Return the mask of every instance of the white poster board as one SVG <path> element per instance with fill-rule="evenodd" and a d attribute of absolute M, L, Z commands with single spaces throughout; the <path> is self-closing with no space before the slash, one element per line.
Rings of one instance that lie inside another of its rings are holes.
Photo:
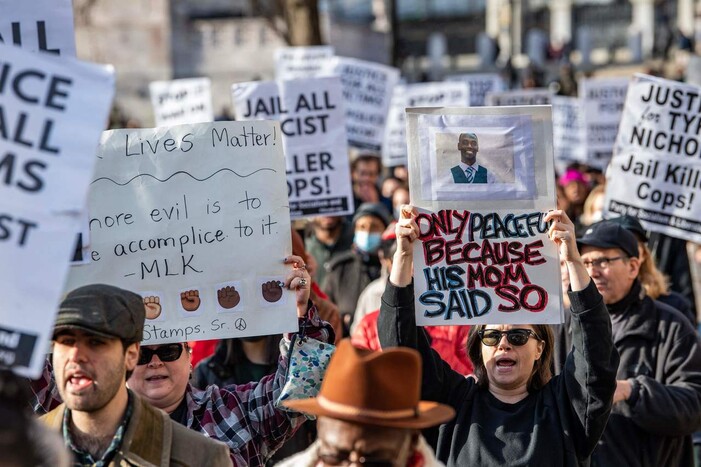
<path fill-rule="evenodd" d="M 701 140 L 699 129 L 701 125 L 701 88 L 640 74 L 636 74 L 630 83 L 615 148 L 615 152 L 607 173 L 608 182 L 606 192 L 605 217 L 627 214 L 638 218 L 646 229 L 699 243 L 701 239 Z"/>
<path fill-rule="evenodd" d="M 516 106 L 539 105 L 550 105 L 553 94 L 549 89 L 541 88 L 534 88 L 532 89 L 527 89 L 488 93 L 486 99 L 486 105 L 491 106 Z"/>
<path fill-rule="evenodd" d="M 149 88 L 152 105 L 154 112 L 156 126 L 169 126 L 192 123 L 210 122 L 214 120 L 211 93 L 211 82 L 209 78 L 195 78 L 167 81 L 156 81 L 150 83 Z"/>
<path fill-rule="evenodd" d="M 464 82 L 468 85 L 470 94 L 470 106 L 484 106 L 487 94 L 501 92 L 507 90 L 506 84 L 499 74 L 495 73 L 479 73 L 477 74 L 464 74 L 449 76 L 446 80 Z"/>
<path fill-rule="evenodd" d="M 581 103 L 580 99 L 575 97 L 561 96 L 552 96 L 552 103 L 553 129 L 553 142 L 556 167 L 559 173 L 563 173 L 567 165 L 573 162 L 586 162 L 586 156 L 585 133 Z"/>
<path fill-rule="evenodd" d="M 385 130 L 385 139 L 382 149 L 382 162 L 384 167 L 393 167 L 399 165 L 406 165 L 407 159 L 405 108 L 410 107 L 448 107 L 453 106 L 464 107 L 469 106 L 469 94 L 467 85 L 463 82 L 437 82 L 433 83 L 400 84 L 395 86 L 391 106 L 387 118 L 387 124 Z"/>
<path fill-rule="evenodd" d="M 19 374 L 36 377 L 40 374 L 69 265 L 68 261 L 75 244 L 75 233 L 80 230 L 80 214 L 83 209 L 95 159 L 94 152 L 109 111 L 114 91 L 114 76 L 106 68 L 67 58 L 31 53 L 13 46 L 0 45 L 0 67 L 4 85 L 0 85 L 0 220 L 0 365 L 14 367 Z"/>
<path fill-rule="evenodd" d="M 547 237 L 548 225 L 542 220 L 547 211 L 556 207 L 552 143 L 551 111 L 549 107 L 534 107 L 446 109 L 407 109 L 407 132 L 409 144 L 409 172 L 411 203 L 419 208 L 420 236 L 414 247 L 414 283 L 417 325 L 528 323 L 552 324 L 561 322 L 560 269 L 557 248 Z M 464 136 L 479 142 L 475 165 L 491 165 L 486 170 L 494 174 L 493 180 L 474 178 L 471 183 L 459 179 L 450 165 L 458 166 L 465 156 L 456 147 Z"/>
<path fill-rule="evenodd" d="M 292 331 L 298 328 L 294 293 L 278 286 L 290 269 L 281 262 L 291 251 L 289 210 L 285 187 L 284 161 L 280 128 L 278 122 L 218 122 L 146 129 L 109 131 L 103 134 L 89 197 L 91 242 L 90 264 L 71 267 L 67 289 L 97 282 L 112 284 L 141 294 L 148 305 L 143 344 L 150 344 L 271 334 Z"/>
<path fill-rule="evenodd" d="M 348 155 L 343 101 L 340 82 L 337 77 L 300 80 L 239 83 L 232 85 L 233 106 L 238 120 L 280 120 L 283 146 L 286 157 L 288 194 L 290 202 L 290 214 L 293 219 L 317 215 L 334 216 L 351 214 L 354 210 Z"/>
<path fill-rule="evenodd" d="M 580 95 L 583 107 L 586 132 L 587 164 L 600 169 L 605 169 L 611 158 L 625 101 L 629 78 L 592 78 L 582 80 L 580 84 Z"/>
<path fill-rule="evenodd" d="M 327 59 L 334 56 L 334 48 L 331 46 L 315 46 L 303 47 L 284 47 L 276 49 L 275 54 L 275 76 L 276 80 L 287 80 L 294 79 L 313 78 L 317 76 L 321 69 L 322 63 Z"/>
<path fill-rule="evenodd" d="M 374 151 L 380 151 L 383 141 L 387 114 L 394 87 L 399 80 L 400 74 L 398 69 L 375 63 L 361 60 L 342 57 L 332 57 L 323 63 L 319 76 L 339 76 L 341 80 L 346 114 L 346 123 L 349 146 Z"/>
<path fill-rule="evenodd" d="M 76 57 L 76 52 L 72 0 L 33 0 L 29 1 L 7 0 L 0 0 L 0 43 L 17 45 L 29 51 L 35 52 L 41 51 L 67 57 Z"/>

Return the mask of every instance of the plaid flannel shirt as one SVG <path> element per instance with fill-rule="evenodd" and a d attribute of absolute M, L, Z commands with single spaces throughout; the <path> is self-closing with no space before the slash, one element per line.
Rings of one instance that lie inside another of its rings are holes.
<path fill-rule="evenodd" d="M 284 386 L 288 365 L 288 355 L 291 335 L 285 335 L 280 343 L 280 356 L 276 373 L 266 376 L 257 382 L 220 387 L 212 385 L 201 391 L 188 384 L 185 393 L 187 408 L 187 427 L 200 432 L 211 438 L 224 442 L 229 446 L 231 457 L 235 467 L 264 466 L 266 460 L 290 438 L 306 419 L 305 415 L 276 409 L 275 403 Z M 56 386 L 50 361 L 48 360 L 41 378 L 31 383 L 34 394 L 32 405 L 35 414 L 44 415 L 62 402 Z M 335 338 L 333 328 L 319 318 L 316 307 L 311 304 L 305 317 L 299 319 L 299 328 L 305 335 L 324 342 L 333 343 Z M 315 367 L 315 377 L 321 380 L 324 376 Z"/>

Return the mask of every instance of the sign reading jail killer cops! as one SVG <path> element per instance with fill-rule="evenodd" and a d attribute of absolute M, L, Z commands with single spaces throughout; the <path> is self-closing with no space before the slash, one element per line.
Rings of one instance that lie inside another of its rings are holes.
<path fill-rule="evenodd" d="M 449 76 L 446 80 L 464 82 L 469 86 L 470 99 L 469 106 L 484 106 L 487 94 L 505 91 L 507 87 L 502 78 L 496 73 L 481 73 L 479 74 L 464 74 Z"/>
<path fill-rule="evenodd" d="M 237 120 L 280 120 L 287 167 L 287 182 L 291 218 L 320 215 L 333 216 L 351 214 L 354 210 L 347 148 L 346 129 L 344 123 L 344 112 L 340 81 L 337 77 L 317 79 L 239 83 L 232 86 L 233 103 Z"/>
<path fill-rule="evenodd" d="M 323 62 L 334 55 L 334 49 L 330 46 L 311 46 L 309 47 L 285 47 L 276 49 L 275 54 L 275 76 L 277 80 L 286 80 L 316 77 L 320 70 Z"/>
<path fill-rule="evenodd" d="M 76 52 L 72 0 L 34 0 L 30 1 L 0 0 L 0 43 L 16 45 L 33 52 L 41 51 L 59 55 L 63 57 L 76 57 Z"/>
<path fill-rule="evenodd" d="M 547 237 L 548 226 L 543 220 L 546 212 L 556 207 L 552 143 L 551 111 L 548 106 L 547 107 L 407 109 L 407 127 L 411 202 L 419 208 L 419 240 L 414 245 L 414 284 L 417 325 L 529 323 L 552 324 L 561 322 L 560 269 L 557 248 Z"/>
<path fill-rule="evenodd" d="M 552 103 L 553 129 L 553 143 L 556 167 L 560 173 L 563 173 L 566 166 L 572 162 L 586 162 L 586 151 L 584 127 L 581 103 L 580 99 L 575 97 L 561 96 L 552 96 Z"/>
<path fill-rule="evenodd" d="M 114 75 L 105 68 L 71 59 L 33 53 L 13 46 L 0 44 L 0 259 L 0 366 L 10 366 L 23 375 L 37 377 L 41 372 L 55 315 L 69 266 L 68 261 L 75 244 L 75 233 L 80 230 L 80 217 L 95 161 L 94 154 L 102 128 L 108 115 L 114 90 Z"/>
<path fill-rule="evenodd" d="M 154 111 L 156 126 L 169 126 L 190 123 L 210 122 L 214 119 L 213 115 L 211 93 L 211 83 L 209 78 L 195 78 L 169 81 L 159 81 L 151 82 L 149 87 L 152 105 Z"/>
<path fill-rule="evenodd" d="M 701 243 L 701 88 L 649 76 L 637 74 L 630 83 L 617 139 L 615 152 L 607 176 L 616 182 L 607 184 L 604 211 L 615 214 L 627 214 L 637 217 L 646 229 Z"/>
<path fill-rule="evenodd" d="M 611 158 L 626 97 L 629 80 L 628 78 L 595 78 L 581 80 L 580 93 L 584 114 L 586 139 L 587 157 L 586 164 L 605 170 Z"/>
<path fill-rule="evenodd" d="M 89 196 L 91 244 L 90 264 L 71 267 L 67 289 L 95 282 L 113 284 L 142 294 L 147 309 L 143 343 L 150 344 L 271 334 L 296 330 L 297 323 L 294 293 L 280 286 L 289 269 L 282 261 L 291 252 L 289 207 L 285 189 L 284 160 L 280 128 L 278 122 L 217 122 L 146 129 L 109 131 L 103 134 Z"/>
<path fill-rule="evenodd" d="M 495 92 L 488 93 L 486 97 L 486 105 L 491 106 L 516 106 L 539 105 L 550 105 L 553 94 L 550 90 L 543 88 L 532 88 L 534 89 L 513 90 L 509 91 Z"/>
<path fill-rule="evenodd" d="M 341 80 L 345 107 L 347 134 L 350 146 L 379 152 L 383 143 L 386 120 L 394 86 L 399 80 L 399 70 L 380 64 L 356 59 L 341 57 L 332 57 L 324 62 L 319 76 L 339 76 Z"/>
<path fill-rule="evenodd" d="M 420 83 L 395 86 L 390 110 L 388 114 L 385 132 L 385 141 L 382 148 L 382 161 L 384 166 L 389 167 L 400 165 L 406 165 L 407 159 L 406 138 L 405 107 L 434 107 L 455 106 L 464 107 L 469 105 L 469 95 L 467 85 L 463 82 L 437 82 L 435 83 Z"/>

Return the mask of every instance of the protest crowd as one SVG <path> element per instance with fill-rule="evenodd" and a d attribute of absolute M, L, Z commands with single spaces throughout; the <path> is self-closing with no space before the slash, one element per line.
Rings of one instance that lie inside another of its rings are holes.
<path fill-rule="evenodd" d="M 148 87 L 156 125 L 142 124 L 118 98 L 114 69 L 77 59 L 70 0 L 53 3 L 46 24 L 15 0 L 0 0 L 0 11 L 14 20 L 0 20 L 0 390 L 0 466 L 337 466 L 414 467 L 447 466 L 701 466 L 701 145 L 701 86 L 654 70 L 611 77 L 579 72 L 565 59 L 553 74 L 533 64 L 516 71 L 510 60 L 502 69 L 409 83 L 398 68 L 338 55 L 328 46 L 286 47 L 276 53 L 275 80 L 230 83 L 231 104 L 215 117 L 209 77 L 154 81 Z M 14 34 L 34 23 L 40 24 L 38 47 Z M 46 26 L 55 49 L 46 49 Z"/>

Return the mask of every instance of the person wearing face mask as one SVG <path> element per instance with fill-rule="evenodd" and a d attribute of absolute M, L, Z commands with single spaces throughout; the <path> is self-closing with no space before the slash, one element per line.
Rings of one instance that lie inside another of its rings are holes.
<path fill-rule="evenodd" d="M 379 203 L 364 203 L 358 207 L 353 218 L 354 236 L 352 248 L 344 254 L 338 256 L 329 264 L 323 288 L 329 299 L 339 307 L 343 324 L 343 337 L 348 336 L 359 296 L 368 284 L 380 276 L 382 267 L 378 255 L 382 233 L 391 221 L 391 216 L 385 206 Z"/>
<path fill-rule="evenodd" d="M 456 418 L 440 426 L 437 439 L 436 458 L 448 466 L 494 466 L 513 465 L 570 466 L 589 465 L 590 458 L 606 426 L 616 388 L 616 372 L 619 356 L 614 347 L 610 320 L 602 296 L 589 276 L 578 251 L 573 223 L 562 210 L 551 211 L 544 218 L 545 223 L 552 221 L 548 234 L 558 247 L 569 273 L 573 342 L 563 373 L 557 376 L 551 375 L 553 336 L 550 326 L 525 324 L 475 325 L 470 328 L 467 346 L 475 371 L 475 378 L 466 378 L 451 369 L 430 346 L 426 331 L 416 326 L 413 283 L 413 243 L 418 237 L 417 210 L 410 206 L 402 206 L 402 217 L 396 225 L 397 247 L 387 287 L 383 296 L 378 328 L 382 350 L 400 346 L 415 348 L 421 354 L 423 363 L 421 398 L 449 405 L 456 411 Z"/>

